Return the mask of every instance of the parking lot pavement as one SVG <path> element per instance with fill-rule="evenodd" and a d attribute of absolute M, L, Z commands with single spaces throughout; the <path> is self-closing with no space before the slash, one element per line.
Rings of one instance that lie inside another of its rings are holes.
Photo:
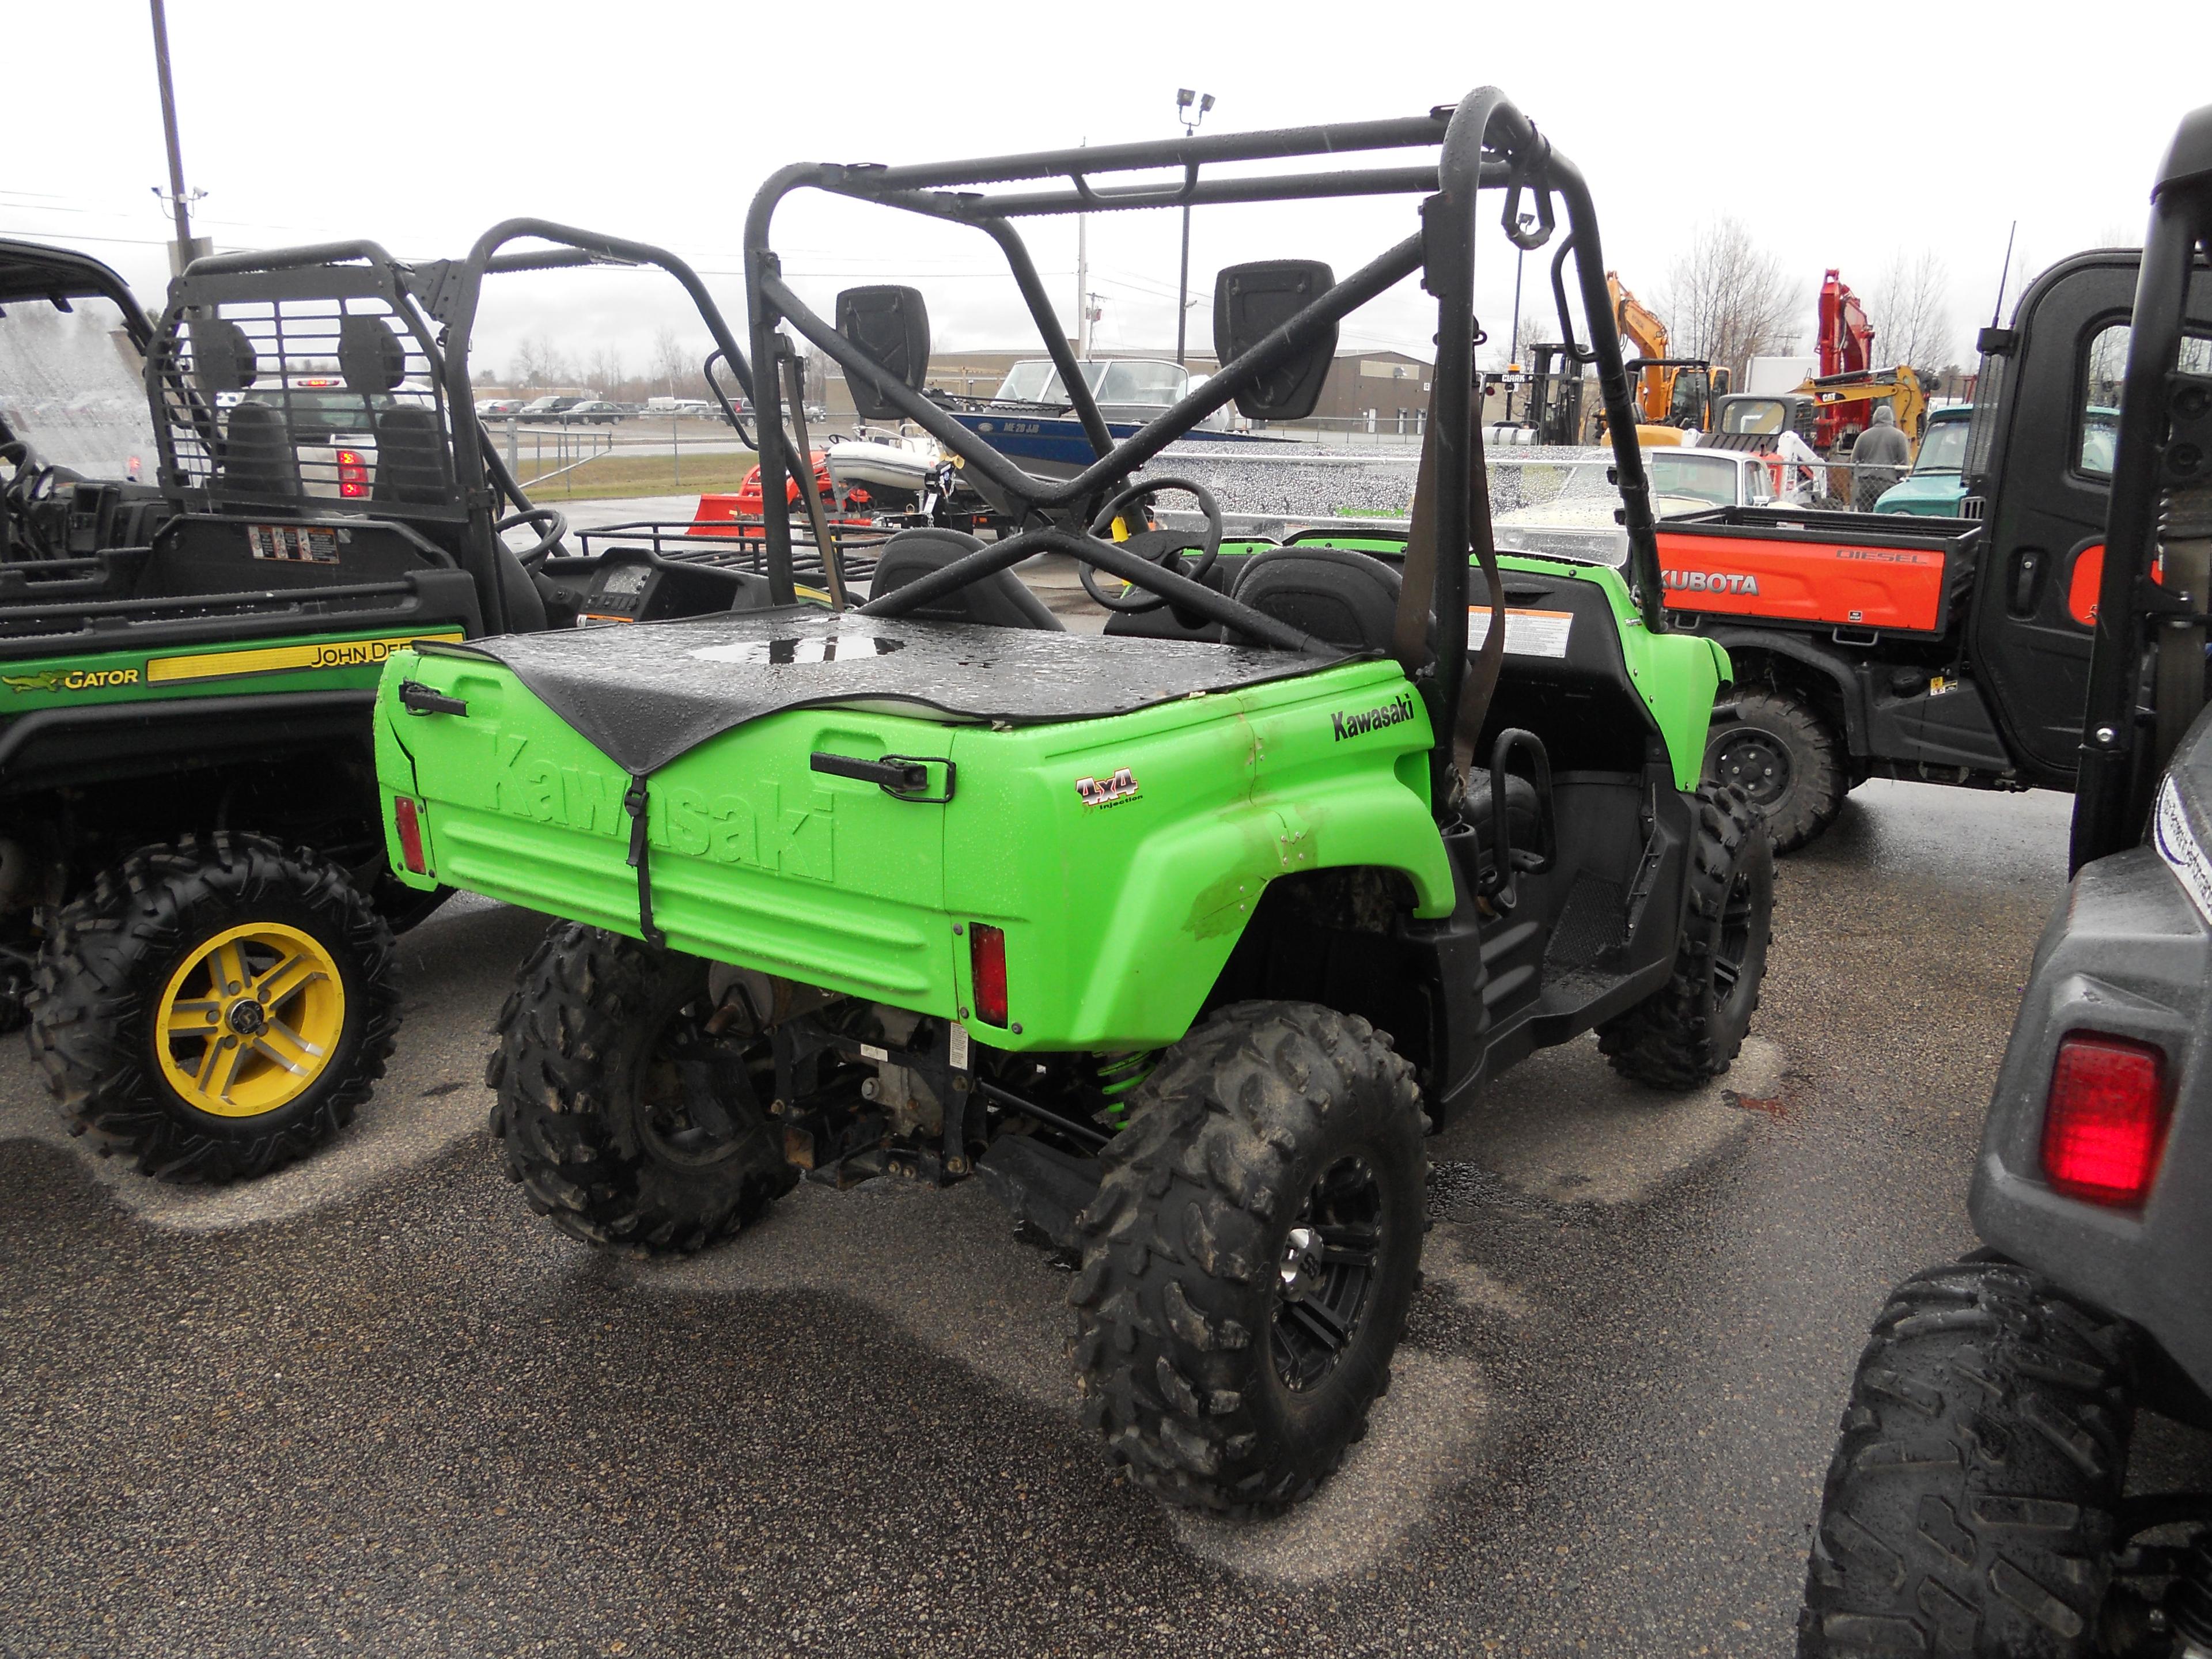
<path fill-rule="evenodd" d="M 483 1030 L 539 924 L 526 914 L 461 900 L 409 938 L 404 1048 L 371 1109 L 322 1158 L 258 1185 L 206 1193 L 154 1187 L 56 1132 L 20 1048 L 0 1056 L 0 1653 L 174 1653 L 1759 1654 L 1785 1651 L 1819 1488 L 1850 1368 L 1886 1286 L 1971 1243 L 1961 1204 L 1987 1091 L 2037 934 L 2062 884 L 2067 802 L 1871 783 L 1825 840 L 1781 866 L 1775 951 L 1753 1042 L 1719 1085 L 1683 1099 L 1618 1084 L 1588 1041 L 1532 1058 L 1437 1139 L 1426 1282 L 1371 1434 L 1315 1500 L 1282 1518 L 1239 1524 L 1173 1514 L 1114 1477 L 1073 1413 L 1062 1273 L 1022 1244 L 980 1188 L 800 1190 L 733 1245 L 683 1261 L 596 1254 L 550 1231 L 500 1176 L 484 1133 Z M 2159 1428 L 2178 1459 L 2197 1443 Z"/>

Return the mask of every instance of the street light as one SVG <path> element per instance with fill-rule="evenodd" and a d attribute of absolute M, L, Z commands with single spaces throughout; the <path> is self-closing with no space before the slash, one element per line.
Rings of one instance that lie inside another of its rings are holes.
<path fill-rule="evenodd" d="M 1178 297 L 1176 364 L 1185 364 L 1186 351 L 1191 207 L 1187 200 L 1182 208 L 1181 260 Z M 1187 137 L 1194 136 L 1206 113 L 1215 106 L 1215 98 L 1210 92 L 1202 94 L 1187 88 L 1177 89 L 1177 118 L 1185 129 Z"/>

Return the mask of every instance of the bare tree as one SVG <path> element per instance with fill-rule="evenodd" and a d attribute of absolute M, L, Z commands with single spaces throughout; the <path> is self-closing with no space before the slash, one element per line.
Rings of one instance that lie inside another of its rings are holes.
<path fill-rule="evenodd" d="M 1876 331 L 1872 354 L 1878 365 L 1909 365 L 1930 386 L 1944 369 L 1955 364 L 1958 354 L 1949 302 L 1950 276 L 1944 260 L 1930 248 L 1914 253 L 1897 252 L 1870 295 L 1869 311 Z"/>
<path fill-rule="evenodd" d="M 519 343 L 510 377 L 517 389 L 526 391 L 565 382 L 571 375 L 566 359 L 551 340 L 543 333 L 526 336 Z"/>
<path fill-rule="evenodd" d="M 622 355 L 618 348 L 602 344 L 593 349 L 586 370 L 586 375 L 596 396 L 605 398 L 617 398 L 627 377 Z"/>
<path fill-rule="evenodd" d="M 651 361 L 651 374 L 655 382 L 665 386 L 667 396 L 677 396 L 679 381 L 684 378 L 690 368 L 690 357 L 674 328 L 664 325 L 655 334 Z"/>
<path fill-rule="evenodd" d="M 1676 356 L 1701 356 L 1729 368 L 1740 381 L 1750 357 L 1778 353 L 1794 342 L 1800 331 L 1792 320 L 1801 307 L 1801 294 L 1774 253 L 1756 245 L 1747 225 L 1732 216 L 1699 224 L 1686 253 L 1672 267 L 1660 307 L 1670 325 L 1670 350 Z"/>

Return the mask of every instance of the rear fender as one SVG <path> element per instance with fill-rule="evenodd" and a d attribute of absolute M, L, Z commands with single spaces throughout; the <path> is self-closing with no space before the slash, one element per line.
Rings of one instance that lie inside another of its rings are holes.
<path fill-rule="evenodd" d="M 1853 663 L 1796 635 L 1756 629 L 1721 628 L 1698 630 L 1729 651 L 1739 684 L 1759 678 L 1763 658 L 1779 658 L 1804 671 L 1833 697 L 1835 708 L 1842 716 L 1847 748 L 1855 758 L 1869 754 L 1868 692 Z"/>

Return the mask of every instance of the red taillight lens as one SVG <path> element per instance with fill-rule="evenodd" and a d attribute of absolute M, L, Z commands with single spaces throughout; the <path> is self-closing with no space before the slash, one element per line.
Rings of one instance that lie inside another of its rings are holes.
<path fill-rule="evenodd" d="M 394 810 L 396 828 L 405 866 L 409 872 L 418 874 L 427 873 L 427 865 L 416 802 L 410 797 L 395 796 Z"/>
<path fill-rule="evenodd" d="M 2156 1175 L 2167 1124 L 2162 1052 L 2153 1045 L 2098 1033 L 2077 1032 L 2067 1034 L 2059 1045 L 2048 1097 L 2040 1156 L 2051 1186 L 2065 1194 L 2101 1205 L 2131 1207 L 2141 1205 Z"/>
<path fill-rule="evenodd" d="M 978 924 L 971 927 L 971 965 L 975 1017 L 981 1021 L 1003 1028 L 1007 1024 L 1008 985 L 1005 934 L 999 927 Z"/>
<path fill-rule="evenodd" d="M 368 496 L 369 486 L 368 469 L 363 456 L 358 452 L 341 448 L 337 453 L 337 465 L 340 497 L 357 499 Z"/>

